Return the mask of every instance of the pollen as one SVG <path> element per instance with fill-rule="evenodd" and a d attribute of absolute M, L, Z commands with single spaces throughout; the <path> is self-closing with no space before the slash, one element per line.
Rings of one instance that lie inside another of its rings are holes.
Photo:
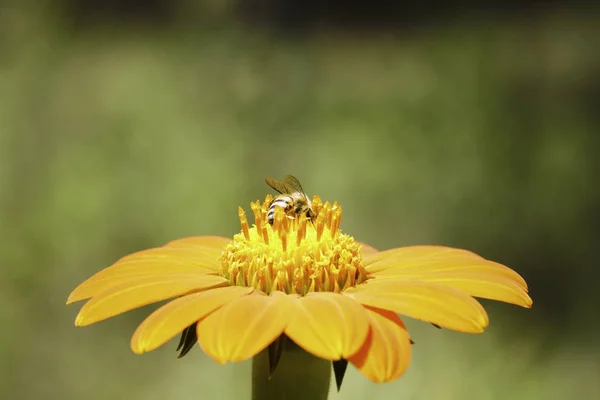
<path fill-rule="evenodd" d="M 350 236 L 341 232 L 339 228 L 342 215 L 342 207 L 337 203 L 322 202 L 318 196 L 313 197 L 312 204 L 316 217 L 310 220 L 304 215 L 294 217 L 285 214 L 281 208 L 276 208 L 272 226 L 267 221 L 267 213 L 273 196 L 268 195 L 262 204 L 258 201 L 251 203 L 251 209 L 254 216 L 254 225 L 250 228 L 245 211 L 240 206 L 238 213 L 242 229 L 225 248 L 220 257 L 220 275 L 228 280 L 231 286 L 253 287 L 266 293 L 277 291 L 303 296 L 310 292 L 339 292 L 364 282 L 367 278 L 360 250 L 360 244 Z"/>

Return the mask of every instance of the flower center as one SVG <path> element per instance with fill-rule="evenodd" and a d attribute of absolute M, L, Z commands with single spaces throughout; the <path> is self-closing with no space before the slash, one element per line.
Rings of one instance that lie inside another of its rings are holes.
<path fill-rule="evenodd" d="M 262 204 L 258 201 L 250 204 L 255 218 L 255 224 L 250 228 L 245 213 L 240 206 L 238 210 L 242 230 L 225 248 L 220 258 L 221 265 L 220 275 L 228 279 L 231 285 L 253 287 L 267 293 L 274 291 L 304 295 L 310 292 L 328 291 L 338 292 L 366 281 L 366 272 L 363 266 L 360 245 L 350 236 L 342 233 L 339 228 L 343 209 L 336 203 L 323 203 L 317 195 L 313 198 L 312 207 L 317 217 L 310 221 L 305 215 L 295 216 L 286 215 L 282 207 L 276 207 L 273 225 L 267 223 L 267 214 L 273 198 L 269 194 Z"/>

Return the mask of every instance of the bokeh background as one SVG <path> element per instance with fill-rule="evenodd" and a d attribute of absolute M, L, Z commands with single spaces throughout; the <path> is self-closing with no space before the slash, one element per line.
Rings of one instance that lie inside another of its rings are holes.
<path fill-rule="evenodd" d="M 219 366 L 197 349 L 178 361 L 174 341 L 143 357 L 131 354 L 128 338 L 152 306 L 84 328 L 72 326 L 79 305 L 64 306 L 68 293 L 85 278 L 128 253 L 191 235 L 232 235 L 239 230 L 236 208 L 266 195 L 265 176 L 297 175 L 308 192 L 344 205 L 343 230 L 380 249 L 412 244 L 442 244 L 469 249 L 514 268 L 528 280 L 535 306 L 530 310 L 484 301 L 492 322 L 483 335 L 460 334 L 407 320 L 415 345 L 411 369 L 397 382 L 376 386 L 350 367 L 341 391 L 331 399 L 600 399 L 600 343 L 598 336 L 600 209 L 600 9 L 583 2 L 451 1 L 442 6 L 429 2 L 407 5 L 400 2 L 295 1 L 291 0 L 157 0 L 1 1 L 0 13 L 0 397 L 4 399 L 249 399 L 250 362 Z"/>

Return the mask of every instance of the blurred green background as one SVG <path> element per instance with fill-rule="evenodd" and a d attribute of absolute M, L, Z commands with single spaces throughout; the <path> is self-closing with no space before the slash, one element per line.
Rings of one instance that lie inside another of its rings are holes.
<path fill-rule="evenodd" d="M 232 235 L 239 230 L 236 208 L 266 195 L 265 176 L 297 175 L 308 192 L 344 205 L 343 230 L 380 249 L 412 244 L 442 244 L 469 249 L 514 268 L 528 280 L 535 306 L 530 310 L 484 301 L 492 323 L 483 335 L 459 334 L 414 321 L 406 321 L 415 342 L 411 368 L 399 381 L 376 386 L 350 367 L 341 391 L 331 399 L 600 399 L 600 345 L 598 338 L 600 207 L 599 171 L 600 123 L 600 9 L 557 0 L 550 8 L 538 2 L 451 2 L 444 6 L 375 2 L 366 9 L 357 2 L 231 1 L 0 1 L 0 323 L 0 397 L 4 399 L 249 399 L 250 362 L 219 366 L 197 349 L 178 361 L 174 341 L 141 357 L 129 350 L 129 338 L 151 306 L 82 329 L 72 326 L 79 306 L 64 306 L 68 293 L 85 278 L 128 253 L 191 235 Z"/>

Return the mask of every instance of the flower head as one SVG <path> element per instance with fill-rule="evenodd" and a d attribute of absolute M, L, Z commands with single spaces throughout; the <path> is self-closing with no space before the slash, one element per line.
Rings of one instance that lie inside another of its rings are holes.
<path fill-rule="evenodd" d="M 311 354 L 332 361 L 347 360 L 371 380 L 377 382 L 391 381 L 403 375 L 411 359 L 411 339 L 399 314 L 429 322 L 445 328 L 468 333 L 482 333 L 489 321 L 485 311 L 474 296 L 530 307 L 532 303 L 524 279 L 507 267 L 465 250 L 439 246 L 410 246 L 379 252 L 339 230 L 343 209 L 336 203 L 323 203 L 316 195 L 311 203 L 317 218 L 309 222 L 306 216 L 290 217 L 277 207 L 272 226 L 266 218 L 273 197 L 268 196 L 262 204 L 258 201 L 250 204 L 255 223 L 250 227 L 244 210 L 238 210 L 242 230 L 231 239 L 209 236 L 180 239 L 160 247 L 142 251 L 124 257 L 79 285 L 69 296 L 68 303 L 88 299 L 76 318 L 76 326 L 88 325 L 150 303 L 176 298 L 155 311 L 140 324 L 131 340 L 131 349 L 138 354 L 156 349 L 183 331 L 180 347 L 186 352 L 196 340 L 205 353 L 220 363 L 245 360 L 254 356 L 284 335 Z"/>

